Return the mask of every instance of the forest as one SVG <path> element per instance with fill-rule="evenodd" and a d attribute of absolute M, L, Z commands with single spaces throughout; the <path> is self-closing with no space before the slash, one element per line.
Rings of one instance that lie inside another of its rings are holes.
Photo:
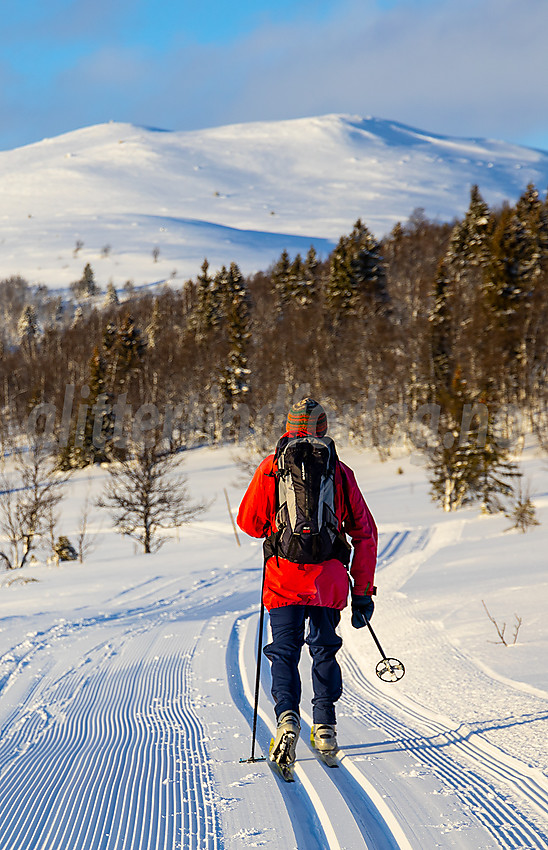
<path fill-rule="evenodd" d="M 431 222 L 420 209 L 379 241 L 359 219 L 327 258 L 319 258 L 312 246 L 305 257 L 284 252 L 270 268 L 245 277 L 233 261 L 212 272 L 206 259 L 194 279 L 177 288 L 172 282 L 139 291 L 129 282 L 122 290 L 98 288 L 90 264 L 65 294 L 14 277 L 0 281 L 0 408 L 0 437 L 4 451 L 26 433 L 47 435 L 61 470 L 123 458 L 139 440 L 171 454 L 198 445 L 231 441 L 242 445 L 249 459 L 272 447 L 283 430 L 287 408 L 297 395 L 312 394 L 329 412 L 330 432 L 337 439 L 377 450 L 382 460 L 398 447 L 420 452 L 429 466 L 433 497 L 448 511 L 477 499 L 487 512 L 501 509 L 500 498 L 513 494 L 518 473 L 513 457 L 525 434 L 533 433 L 545 451 L 548 444 L 547 394 L 548 246 L 548 204 L 530 184 L 516 203 L 490 209 L 474 185 L 467 214 L 452 223 Z"/>

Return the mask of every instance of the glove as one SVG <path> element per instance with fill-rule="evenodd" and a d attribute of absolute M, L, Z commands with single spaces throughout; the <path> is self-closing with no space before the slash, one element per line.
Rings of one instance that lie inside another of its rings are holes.
<path fill-rule="evenodd" d="M 362 596 L 353 596 L 352 599 L 352 619 L 351 617 L 352 626 L 357 629 L 365 627 L 372 617 L 374 610 L 374 602 L 372 597 L 368 595 L 364 595 Z"/>

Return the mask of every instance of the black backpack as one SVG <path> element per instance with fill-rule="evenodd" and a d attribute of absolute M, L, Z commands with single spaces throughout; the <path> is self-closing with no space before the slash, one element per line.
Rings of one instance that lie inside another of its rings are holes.
<path fill-rule="evenodd" d="M 320 563 L 330 558 L 336 558 L 348 566 L 351 550 L 345 536 L 339 532 L 335 508 L 335 474 L 337 455 L 333 441 L 330 437 L 302 436 L 293 437 L 286 435 L 278 442 L 275 453 L 278 469 L 276 473 L 276 525 L 278 530 L 265 541 L 265 556 L 282 557 L 294 563 Z"/>

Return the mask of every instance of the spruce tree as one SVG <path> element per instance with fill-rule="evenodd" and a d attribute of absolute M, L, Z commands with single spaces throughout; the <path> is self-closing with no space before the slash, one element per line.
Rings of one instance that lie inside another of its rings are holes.
<path fill-rule="evenodd" d="M 490 234 L 492 226 L 490 212 L 477 187 L 473 186 L 468 210 L 463 220 L 457 223 L 452 230 L 446 253 L 439 263 L 435 281 L 433 306 L 430 315 L 432 355 L 436 393 L 440 402 L 446 403 L 457 368 L 462 367 L 462 362 L 470 348 L 470 343 L 481 346 L 481 338 L 470 339 L 467 329 L 484 320 L 480 314 L 483 298 L 483 285 L 484 275 L 490 259 Z"/>
<path fill-rule="evenodd" d="M 433 499 L 441 504 L 445 511 L 453 511 L 464 505 L 469 498 L 477 476 L 476 461 L 473 448 L 461 435 L 462 412 L 466 401 L 466 386 L 458 369 L 451 377 L 448 386 L 444 386 L 438 397 L 441 402 L 441 410 L 438 433 L 439 440 L 431 452 L 429 460 L 431 492 Z"/>
<path fill-rule="evenodd" d="M 87 297 L 91 297 L 95 295 L 99 292 L 99 288 L 95 281 L 94 273 L 91 266 L 88 262 L 84 268 L 83 275 L 81 280 L 83 285 L 84 293 Z"/>
<path fill-rule="evenodd" d="M 119 300 L 117 292 L 111 280 L 107 286 L 107 288 L 104 300 L 103 305 L 106 308 L 119 305 Z"/>
<path fill-rule="evenodd" d="M 522 311 L 520 338 L 517 348 L 517 362 L 520 371 L 518 393 L 520 403 L 527 403 L 537 414 L 539 410 L 538 403 L 547 369 L 546 327 L 548 319 L 548 201 L 543 203 L 535 187 L 530 184 L 516 205 L 516 215 L 524 225 L 531 247 L 530 269 L 531 269 L 529 294 L 527 298 L 527 309 Z"/>
<path fill-rule="evenodd" d="M 96 284 L 93 270 L 90 264 L 88 262 L 84 268 L 83 273 L 81 278 L 70 285 L 70 288 L 77 298 L 89 298 L 96 295 L 100 292 L 100 287 Z"/>
<path fill-rule="evenodd" d="M 498 442 L 493 426 L 495 400 L 484 393 L 474 397 L 457 368 L 452 380 L 450 390 L 444 394 L 444 403 L 441 410 L 439 429 L 439 440 L 429 457 L 431 492 L 434 499 L 440 503 L 445 511 L 451 511 L 480 500 L 482 513 L 495 513 L 503 509 L 502 499 L 510 497 L 513 493 L 512 479 L 520 475 L 515 464 L 509 460 L 509 450 Z M 476 430 L 468 420 L 471 411 L 481 420 Z"/>
<path fill-rule="evenodd" d="M 283 251 L 271 272 L 271 278 L 276 298 L 277 310 L 283 312 L 286 307 L 290 306 L 299 308 L 311 306 L 314 302 L 318 292 L 318 269 L 319 263 L 315 249 L 311 246 L 304 261 L 299 252 L 292 262 L 287 251 Z"/>
<path fill-rule="evenodd" d="M 381 253 L 381 247 L 364 224 L 358 220 L 349 236 L 341 237 L 331 256 L 329 275 L 326 287 L 326 300 L 335 323 L 351 316 L 357 316 L 372 309 L 376 311 L 385 309 L 389 300 L 386 284 L 384 262 Z"/>
<path fill-rule="evenodd" d="M 131 314 L 125 313 L 118 321 L 118 325 L 111 321 L 107 323 L 103 330 L 101 349 L 102 358 L 105 365 L 105 383 L 107 392 L 114 396 L 121 393 L 127 393 L 132 377 L 142 368 L 147 347 L 147 341 Z"/>
<path fill-rule="evenodd" d="M 481 446 L 468 435 L 461 432 L 463 412 L 466 404 L 471 404 L 478 399 L 480 387 L 474 384 L 483 377 L 473 372 L 470 362 L 470 351 L 480 350 L 483 343 L 479 327 L 484 321 L 482 314 L 484 274 L 489 262 L 491 215 L 476 186 L 471 189 L 470 205 L 464 219 L 456 224 L 452 230 L 447 249 L 438 266 L 435 282 L 433 306 L 430 315 L 434 399 L 440 406 L 440 423 L 442 435 L 430 458 L 430 479 L 433 497 L 449 512 L 474 499 L 483 464 L 484 473 L 488 466 L 488 458 L 482 458 Z M 463 363 L 468 365 L 467 374 L 463 375 Z"/>
<path fill-rule="evenodd" d="M 478 186 L 474 185 L 471 190 L 469 207 L 461 226 L 457 228 L 459 248 L 455 252 L 455 260 L 458 260 L 461 271 L 470 266 L 484 266 L 489 256 L 489 239 L 491 224 L 491 214 L 488 206 L 481 195 Z"/>
<path fill-rule="evenodd" d="M 288 252 L 284 249 L 278 260 L 272 268 L 271 277 L 273 288 L 275 294 L 277 309 L 282 312 L 290 300 L 291 296 L 291 269 L 292 265 Z"/>
<path fill-rule="evenodd" d="M 485 298 L 492 316 L 493 340 L 496 350 L 496 359 L 499 364 L 499 382 L 507 400 L 525 404 L 530 397 L 531 384 L 539 386 L 533 374 L 545 368 L 546 283 L 548 276 L 548 211 L 541 202 L 535 189 L 530 184 L 514 208 L 506 206 L 500 215 L 492 240 L 491 260 L 486 278 Z"/>
<path fill-rule="evenodd" d="M 488 263 L 490 255 L 490 238 L 492 227 L 492 221 L 491 214 L 476 185 L 471 188 L 470 204 L 464 219 L 456 224 L 453 228 L 445 258 L 446 265 L 456 283 L 462 283 L 474 268 L 482 268 Z"/>
<path fill-rule="evenodd" d="M 524 373 L 527 369 L 526 328 L 530 321 L 536 279 L 535 270 L 536 263 L 534 242 L 524 223 L 510 207 L 503 210 L 493 236 L 490 265 L 486 277 L 485 298 L 490 317 L 490 327 L 492 344 L 495 350 L 495 358 L 498 363 L 499 381 L 507 400 L 517 400 L 525 381 Z"/>
<path fill-rule="evenodd" d="M 540 199 L 538 191 L 533 184 L 529 184 L 516 205 L 516 215 L 524 226 L 531 252 L 530 259 L 530 272 L 534 283 L 548 268 L 548 208 Z"/>
<path fill-rule="evenodd" d="M 205 258 L 201 267 L 201 271 L 197 278 L 196 301 L 192 323 L 196 332 L 198 341 L 203 341 L 206 337 L 218 324 L 218 307 L 216 295 L 216 285 L 209 273 L 209 263 Z"/>
<path fill-rule="evenodd" d="M 494 437 L 492 429 L 488 427 L 485 443 L 477 453 L 477 474 L 473 487 L 474 494 L 480 500 L 482 514 L 493 514 L 504 510 L 503 500 L 511 498 L 514 494 L 513 480 L 522 476 L 516 465 L 508 459 L 508 451 L 502 448 Z"/>
<path fill-rule="evenodd" d="M 502 213 L 493 235 L 490 264 L 486 278 L 486 295 L 489 305 L 495 314 L 509 327 L 516 312 L 525 301 L 532 286 L 532 277 L 535 272 L 535 250 L 533 241 L 524 223 L 512 208 L 506 207 Z"/>
<path fill-rule="evenodd" d="M 431 345 L 436 395 L 439 402 L 445 401 L 445 395 L 449 390 L 454 372 L 452 337 L 452 322 L 450 302 L 451 294 L 451 280 L 447 258 L 440 261 L 435 281 L 435 285 L 433 306 L 430 317 L 431 327 Z"/>
<path fill-rule="evenodd" d="M 304 267 L 304 276 L 300 292 L 301 303 L 305 306 L 310 306 L 315 303 L 319 293 L 319 269 L 320 265 L 316 250 L 312 244 L 306 256 Z"/>
<path fill-rule="evenodd" d="M 305 267 L 301 256 L 298 252 L 290 266 L 288 278 L 288 282 L 287 291 L 290 302 L 299 306 L 302 306 L 301 290 L 303 287 L 305 276 Z"/>
<path fill-rule="evenodd" d="M 353 273 L 351 252 L 349 248 L 349 241 L 347 237 L 341 237 L 330 258 L 330 266 L 326 289 L 326 299 L 330 313 L 336 323 L 356 311 L 357 303 L 357 286 Z"/>
<path fill-rule="evenodd" d="M 215 306 L 215 314 L 216 318 L 214 324 L 216 328 L 221 326 L 226 318 L 229 308 L 230 301 L 229 280 L 229 271 L 224 264 L 219 271 L 214 276 L 211 287 L 212 298 L 212 302 Z"/>
<path fill-rule="evenodd" d="M 125 389 L 131 374 L 141 367 L 146 348 L 146 343 L 141 332 L 131 315 L 127 313 L 117 331 L 114 347 L 114 353 L 116 365 L 116 379 L 121 389 Z"/>
<path fill-rule="evenodd" d="M 17 333 L 19 344 L 28 352 L 32 351 L 38 336 L 38 327 L 36 310 L 33 304 L 27 304 L 23 309 L 20 316 L 17 327 Z"/>
<path fill-rule="evenodd" d="M 107 372 L 105 360 L 96 345 L 91 358 L 89 368 L 89 394 L 88 401 L 90 408 L 86 425 L 86 429 L 84 447 L 90 463 L 100 463 L 108 460 L 111 446 L 113 425 L 112 410 L 112 397 L 107 388 Z"/>
<path fill-rule="evenodd" d="M 248 349 L 251 335 L 250 330 L 250 309 L 249 296 L 245 281 L 236 263 L 231 263 L 230 268 L 224 277 L 224 303 L 226 330 L 229 346 L 226 366 L 221 381 L 221 390 L 226 402 L 233 407 L 246 398 L 249 388 Z"/>
<path fill-rule="evenodd" d="M 68 444 L 59 451 L 59 465 L 61 469 L 81 468 L 110 460 L 113 429 L 112 397 L 107 388 L 107 370 L 105 360 L 97 345 L 94 350 L 88 366 L 89 377 L 85 399 L 87 410 L 78 432 L 74 421 Z"/>

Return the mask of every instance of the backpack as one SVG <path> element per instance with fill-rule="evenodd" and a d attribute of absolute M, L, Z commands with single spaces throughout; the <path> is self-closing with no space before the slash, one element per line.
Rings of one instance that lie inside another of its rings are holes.
<path fill-rule="evenodd" d="M 317 564 L 334 557 L 347 566 L 350 558 L 350 547 L 344 535 L 339 531 L 335 508 L 335 471 L 338 459 L 333 441 L 330 437 L 304 436 L 291 437 L 286 435 L 278 442 L 275 455 L 279 470 L 273 473 L 276 477 L 276 531 L 265 542 L 265 557 L 280 556 L 294 563 L 306 563 Z"/>

